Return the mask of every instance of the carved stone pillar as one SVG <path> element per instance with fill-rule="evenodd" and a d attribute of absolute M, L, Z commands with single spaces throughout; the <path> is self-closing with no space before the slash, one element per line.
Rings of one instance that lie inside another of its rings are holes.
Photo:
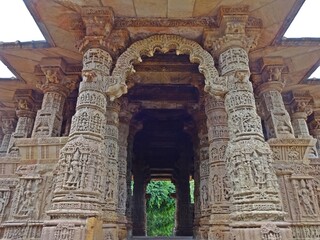
<path fill-rule="evenodd" d="M 18 154 L 18 149 L 15 145 L 15 140 L 18 138 L 26 138 L 31 136 L 32 131 L 36 114 L 37 104 L 39 100 L 39 96 L 37 96 L 35 92 L 31 90 L 18 90 L 15 92 L 16 108 L 16 114 L 18 118 L 17 126 L 14 133 L 12 134 L 7 152 L 11 154 Z"/>
<path fill-rule="evenodd" d="M 37 85 L 44 93 L 44 95 L 41 109 L 37 113 L 37 114 L 32 134 L 32 137 L 53 137 L 60 136 L 61 132 L 61 128 L 63 117 L 63 112 L 65 100 L 72 90 L 75 89 L 78 80 L 77 77 L 68 77 L 64 74 L 65 70 L 66 64 L 63 59 L 59 58 L 43 58 L 40 64 L 41 69 L 45 76 L 44 80 Z"/>
<path fill-rule="evenodd" d="M 84 53 L 83 62 L 83 80 L 80 85 L 76 111 L 73 117 L 68 141 L 61 151 L 57 169 L 57 174 L 55 180 L 55 190 L 53 198 L 51 210 L 46 213 L 56 219 L 68 219 L 73 218 L 84 219 L 84 222 L 78 221 L 70 221 L 77 235 L 82 234 L 83 226 L 87 224 L 85 220 L 90 217 L 96 217 L 101 216 L 102 208 L 109 200 L 111 204 L 109 216 L 112 220 L 116 220 L 116 204 L 117 190 L 116 186 L 117 174 L 117 165 L 110 166 L 109 161 L 111 157 L 115 160 L 117 156 L 118 152 L 117 142 L 110 141 L 105 145 L 106 133 L 117 139 L 118 135 L 118 131 L 117 127 L 110 127 L 110 125 L 119 123 L 116 115 L 106 121 L 107 103 L 103 86 L 103 77 L 109 74 L 109 70 L 112 62 L 110 55 L 102 49 L 98 48 L 91 48 Z M 57 229 L 53 228 L 45 227 L 42 235 L 44 239 L 52 239 L 54 234 Z"/>
<path fill-rule="evenodd" d="M 105 118 L 106 116 L 105 135 L 105 139 L 104 139 L 106 159 L 105 165 L 106 169 L 103 170 L 106 175 L 104 195 L 105 204 L 104 205 L 104 215 L 103 217 L 105 222 L 111 223 L 115 224 L 118 219 L 117 211 L 118 207 L 119 183 L 119 169 L 122 168 L 119 156 L 119 115 L 121 104 L 119 100 L 114 101 L 112 102 L 107 98 Z"/>
<path fill-rule="evenodd" d="M 220 72 L 226 81 L 227 91 L 225 95 L 225 106 L 228 117 L 229 139 L 225 155 L 227 174 L 230 179 L 230 200 L 231 204 L 230 208 L 231 226 L 230 233 L 232 239 L 242 240 L 249 239 L 262 239 L 273 235 L 278 239 L 292 239 L 291 231 L 288 226 L 283 222 L 285 214 L 282 209 L 279 194 L 279 188 L 276 175 L 272 165 L 272 153 L 269 145 L 265 142 L 260 119 L 256 111 L 256 106 L 251 82 L 249 80 L 250 74 L 248 53 L 249 49 L 254 47 L 259 36 L 258 27 L 252 28 L 252 25 L 248 25 L 248 9 L 244 8 L 233 9 L 228 11 L 222 8 L 219 16 L 218 23 L 220 26 L 220 33 L 213 33 L 217 38 L 212 47 L 213 52 L 218 56 L 219 62 Z M 271 229 L 264 233 L 262 231 L 267 227 L 273 226 L 277 230 L 277 234 Z"/>
<path fill-rule="evenodd" d="M 196 207 L 195 211 L 200 211 L 197 214 L 199 219 L 197 225 L 199 225 L 196 233 L 196 239 L 202 239 L 206 238 L 208 233 L 209 227 L 208 225 L 211 211 L 210 206 L 209 183 L 209 171 L 208 136 L 208 132 L 206 123 L 207 119 L 204 109 L 204 105 L 202 102 L 197 112 L 195 112 L 194 117 L 197 124 L 198 145 L 196 150 L 197 154 L 197 159 L 195 167 L 195 207 Z"/>
<path fill-rule="evenodd" d="M 127 174 L 126 178 L 127 184 L 127 189 L 126 210 L 126 215 L 128 224 L 127 225 L 128 235 L 131 236 L 132 234 L 132 214 L 133 206 L 132 191 L 131 187 L 132 181 L 132 162 L 134 161 L 134 157 L 133 148 L 134 138 L 137 132 L 142 129 L 142 124 L 134 121 L 132 121 L 129 130 L 128 140 L 127 157 Z"/>
<path fill-rule="evenodd" d="M 128 187 L 131 188 L 127 184 L 127 163 L 128 151 L 127 153 L 128 145 L 128 139 L 130 124 L 130 122 L 132 115 L 128 108 L 127 99 L 122 99 L 122 103 L 121 107 L 119 127 L 119 145 L 118 166 L 118 170 L 119 174 L 118 181 L 119 181 L 118 186 L 118 204 L 117 208 L 118 216 L 118 221 L 122 223 L 123 234 L 126 233 L 126 226 L 127 222 L 126 215 L 126 203 L 127 199 Z"/>
<path fill-rule="evenodd" d="M 267 59 L 263 59 L 263 63 L 261 77 L 260 81 L 257 84 L 256 91 L 260 98 L 262 105 L 262 113 L 265 124 L 266 129 L 267 139 L 274 138 L 294 138 L 292 125 L 291 122 L 290 117 L 285 107 L 282 97 L 281 92 L 284 86 L 285 82 L 282 73 L 285 68 L 282 64 L 282 59 L 273 59 L 271 60 Z"/>
<path fill-rule="evenodd" d="M 194 182 L 194 219 L 193 221 L 194 235 L 196 239 L 202 239 L 200 238 L 201 234 L 201 230 L 200 228 L 201 224 L 200 222 L 201 216 L 201 212 L 200 193 L 200 165 L 199 148 L 195 143 L 194 145 L 194 152 L 196 153 L 194 161 L 194 172 L 193 176 Z"/>
<path fill-rule="evenodd" d="M 249 80 L 250 73 L 248 64 L 249 62 L 247 53 L 242 47 L 233 47 L 221 53 L 219 60 L 222 72 L 227 78 L 229 88 L 225 98 L 226 110 L 228 114 L 228 124 L 230 131 L 230 140 L 226 152 L 226 159 L 228 172 L 231 182 L 232 195 L 231 193 L 232 210 L 231 216 L 234 221 L 282 221 L 284 216 L 280 203 L 278 182 L 272 164 L 272 153 L 270 147 L 264 140 L 260 119 L 256 112 L 255 100 L 253 94 L 252 86 Z M 254 225 L 252 232 L 233 229 L 233 234 L 240 235 L 241 239 L 245 239 L 253 233 L 254 239 L 258 238 L 257 234 L 260 235 L 260 231 L 254 230 Z M 287 231 L 283 230 L 283 236 L 287 236 Z"/>
<path fill-rule="evenodd" d="M 146 219 L 147 221 L 146 212 L 146 190 L 148 179 L 147 177 L 146 179 L 145 167 L 142 162 L 137 164 L 135 164 L 133 171 L 134 179 L 133 196 L 132 229 L 132 235 L 135 236 L 146 236 L 147 233 L 146 228 Z"/>
<path fill-rule="evenodd" d="M 175 231 L 175 236 L 192 236 L 193 232 L 192 222 L 190 190 L 189 176 L 189 170 L 188 157 L 192 156 L 188 150 L 193 150 L 182 147 L 180 150 L 180 157 L 177 164 L 177 168 L 175 173 L 173 177 L 174 179 L 174 183 L 176 187 L 176 198 Z"/>
<path fill-rule="evenodd" d="M 2 116 L 2 130 L 4 135 L 2 141 L 0 148 L 0 153 L 6 153 L 8 150 L 12 134 L 14 133 L 16 124 L 16 117 L 14 112 L 11 112 L 4 116 Z"/>
<path fill-rule="evenodd" d="M 116 211 L 117 205 L 117 186 L 118 170 L 117 166 L 118 148 L 118 116 L 119 108 L 116 103 L 112 103 L 106 99 L 104 88 L 104 77 L 109 75 L 112 59 L 109 53 L 101 48 L 95 47 L 89 47 L 85 52 L 83 56 L 83 80 L 80 85 L 77 103 L 76 112 L 72 119 L 71 129 L 68 141 L 61 151 L 57 169 L 57 174 L 55 180 L 55 190 L 52 202 L 52 208 L 46 213 L 54 219 L 69 219 L 68 223 L 73 230 L 74 234 L 70 239 L 80 239 L 79 236 L 85 234 L 85 227 L 94 224 L 96 239 L 102 239 L 103 234 L 109 236 L 113 239 L 118 239 L 118 235 L 117 228 L 115 224 L 117 217 Z M 58 230 L 59 226 L 52 227 L 55 221 L 51 221 L 43 230 L 42 239 L 51 240 Z M 98 218 L 109 224 L 104 227 Z M 103 232 L 102 228 L 107 229 Z"/>
<path fill-rule="evenodd" d="M 208 239 L 213 239 L 217 236 L 228 239 L 229 235 L 229 229 L 228 225 L 230 222 L 230 202 L 229 204 L 230 196 L 230 180 L 226 170 L 225 161 L 225 153 L 229 140 L 227 115 L 224 104 L 224 99 L 220 98 L 215 98 L 210 96 L 206 96 L 206 103 L 205 107 L 207 119 L 209 150 L 209 162 L 208 166 L 209 174 L 209 205 L 211 210 L 210 221 L 210 230 Z"/>
<path fill-rule="evenodd" d="M 308 92 L 290 92 L 287 97 L 288 98 L 288 102 L 290 106 L 292 122 L 293 127 L 295 136 L 298 138 L 306 138 L 311 137 L 309 133 L 308 127 L 306 121 L 308 116 L 311 112 L 311 108 L 309 104 L 312 98 L 309 94 Z"/>

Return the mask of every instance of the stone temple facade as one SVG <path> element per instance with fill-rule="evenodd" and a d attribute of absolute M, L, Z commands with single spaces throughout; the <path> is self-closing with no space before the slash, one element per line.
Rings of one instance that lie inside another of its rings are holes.
<path fill-rule="evenodd" d="M 27 6 L 48 41 L 0 43 L 0 57 L 16 75 L 18 79 L 0 79 L 1 146 L 0 151 L 0 239 L 67 240 L 122 240 L 146 235 L 146 186 L 151 179 L 170 179 L 176 186 L 175 236 L 190 236 L 198 240 L 320 240 L 320 144 L 320 85 L 316 79 L 307 80 L 308 73 L 317 67 L 320 57 L 320 39 L 284 39 L 283 34 L 303 3 L 301 0 L 222 0 L 24 0 Z M 191 178 L 195 181 L 195 203 L 191 204 L 189 182 Z"/>

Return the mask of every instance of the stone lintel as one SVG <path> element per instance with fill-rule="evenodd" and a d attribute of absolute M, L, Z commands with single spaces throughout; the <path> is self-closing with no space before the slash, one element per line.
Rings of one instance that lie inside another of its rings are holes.
<path fill-rule="evenodd" d="M 41 69 L 45 69 L 41 71 L 43 71 L 47 68 L 55 67 L 60 68 L 64 73 L 67 65 L 67 64 L 65 60 L 63 58 L 59 57 L 46 57 L 41 59 L 40 64 Z"/>

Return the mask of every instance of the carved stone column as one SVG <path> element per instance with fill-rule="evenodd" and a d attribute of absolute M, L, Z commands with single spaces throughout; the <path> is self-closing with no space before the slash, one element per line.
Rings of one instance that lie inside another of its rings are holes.
<path fill-rule="evenodd" d="M 222 8 L 219 17 L 220 33 L 216 34 L 217 39 L 214 43 L 212 48 L 214 53 L 218 56 L 221 75 L 226 79 L 227 92 L 225 96 L 225 106 L 228 117 L 229 140 L 225 155 L 227 174 L 229 176 L 231 185 L 230 188 L 230 216 L 232 221 L 230 233 L 232 239 L 242 240 L 253 239 L 265 239 L 275 235 L 275 239 L 292 239 L 291 231 L 288 226 L 284 222 L 284 213 L 281 206 L 278 183 L 276 175 L 272 165 L 272 153 L 269 145 L 265 142 L 260 119 L 256 111 L 256 106 L 251 82 L 249 80 L 250 74 L 248 53 L 249 49 L 254 47 L 258 38 L 259 34 L 257 26 L 248 25 L 248 9 L 244 9 L 239 8 L 228 10 Z"/>
<path fill-rule="evenodd" d="M 196 232 L 196 239 L 202 239 L 207 238 L 209 227 L 208 225 L 211 211 L 209 202 L 210 200 L 209 190 L 210 186 L 208 182 L 209 182 L 209 171 L 208 136 L 208 132 L 206 123 L 207 119 L 204 109 L 204 105 L 203 102 L 199 104 L 199 110 L 193 114 L 197 125 L 198 145 L 196 150 L 197 154 L 197 160 L 195 164 L 195 196 L 195 207 L 196 207 L 195 211 L 199 211 L 198 216 L 199 219 L 198 228 Z"/>
<path fill-rule="evenodd" d="M 126 226 L 127 222 L 126 215 L 126 207 L 127 195 L 128 191 L 127 189 L 131 185 L 127 186 L 127 160 L 128 154 L 127 150 L 128 146 L 128 138 L 130 125 L 130 121 L 132 116 L 131 112 L 127 109 L 128 105 L 127 99 L 122 99 L 121 109 L 120 116 L 119 121 L 120 119 L 119 126 L 119 145 L 118 166 L 118 170 L 119 174 L 118 181 L 119 181 L 118 186 L 118 204 L 117 208 L 118 216 L 118 221 L 122 223 L 123 234 L 126 233 Z"/>
<path fill-rule="evenodd" d="M 128 236 L 132 236 L 132 207 L 133 209 L 132 202 L 132 191 L 131 187 L 132 181 L 132 162 L 134 161 L 134 157 L 133 148 L 134 138 L 137 132 L 142 129 L 142 124 L 139 123 L 134 121 L 132 122 L 131 120 L 131 123 L 129 127 L 129 133 L 127 143 L 128 141 L 127 152 L 127 157 L 126 161 L 127 165 L 126 176 L 127 196 L 126 201 L 126 210 L 125 214 L 127 219 L 127 228 Z M 134 112 L 136 112 L 135 106 L 134 108 Z"/>
<path fill-rule="evenodd" d="M 294 138 L 292 125 L 291 122 L 290 117 L 285 107 L 282 97 L 281 92 L 285 84 L 285 81 L 282 74 L 285 68 L 282 64 L 283 60 L 281 59 L 270 59 L 264 58 L 262 61 L 261 79 L 256 84 L 256 91 L 260 98 L 262 105 L 262 113 L 265 124 L 266 129 L 267 139 L 274 138 Z"/>
<path fill-rule="evenodd" d="M 98 34 L 91 31 L 100 29 L 92 27 L 89 23 L 97 24 L 106 22 L 90 22 L 86 17 L 93 19 L 96 13 L 89 8 L 84 8 L 82 15 L 88 20 L 87 33 L 88 37 L 83 40 L 80 51 L 84 52 L 82 74 L 83 80 L 80 85 L 75 115 L 73 117 L 68 141 L 61 151 L 55 178 L 55 189 L 51 209 L 47 213 L 52 218 L 43 229 L 42 239 L 50 240 L 61 233 L 60 229 L 67 228 L 66 232 L 72 232 L 68 239 L 81 239 L 81 236 L 86 236 L 86 228 L 92 228 L 94 238 L 100 240 L 104 238 L 119 239 L 117 225 L 116 226 L 117 216 L 118 188 L 117 184 L 118 178 L 118 122 L 119 103 L 108 101 L 105 92 L 105 77 L 109 75 L 113 57 L 104 49 L 104 36 L 106 28 L 101 29 L 101 36 L 93 36 Z M 100 9 L 100 14 L 109 13 L 109 9 Z M 66 219 L 59 224 L 52 219 Z"/>
<path fill-rule="evenodd" d="M 117 172 L 117 167 L 115 163 L 113 167 L 108 164 L 109 156 L 116 158 L 118 151 L 117 144 L 110 141 L 108 145 L 105 144 L 106 132 L 117 138 L 118 136 L 118 130 L 116 127 L 109 129 L 106 123 L 106 113 L 107 103 L 103 86 L 103 77 L 109 73 L 112 60 L 109 53 L 100 48 L 90 48 L 84 53 L 83 62 L 83 80 L 80 84 L 76 112 L 73 117 L 68 141 L 61 151 L 57 169 L 57 174 L 55 180 L 55 190 L 51 209 L 47 212 L 52 218 L 59 219 L 84 219 L 75 221 L 70 220 L 68 224 L 74 229 L 74 237 L 69 239 L 77 239 L 82 234 L 84 230 L 83 226 L 87 225 L 86 218 L 101 216 L 102 210 L 102 203 L 106 203 L 109 198 L 116 199 L 116 178 L 113 177 Z M 56 228 L 48 227 L 43 230 L 42 239 L 52 240 L 60 225 Z M 116 201 L 112 201 L 113 212 L 110 212 L 110 218 L 114 220 L 116 217 Z M 107 123 L 118 123 L 117 114 Z M 106 190 L 109 195 L 106 197 Z"/>
<path fill-rule="evenodd" d="M 16 122 L 16 117 L 14 112 L 9 112 L 7 115 L 3 116 L 2 117 L 2 130 L 4 135 L 2 141 L 0 148 L 0 153 L 7 153 L 9 146 L 11 137 L 15 130 Z"/>
<path fill-rule="evenodd" d="M 119 170 L 122 166 L 120 165 L 124 162 L 120 162 L 119 155 L 120 151 L 119 150 L 119 115 L 121 104 L 119 100 L 114 101 L 112 102 L 107 98 L 106 107 L 106 111 L 105 116 L 106 120 L 105 131 L 105 137 L 104 141 L 106 158 L 105 156 L 105 168 L 102 173 L 106 174 L 104 197 L 105 202 L 104 207 L 104 213 L 103 218 L 105 222 L 114 224 L 118 221 L 118 217 L 117 210 L 119 205 L 118 201 L 120 179 L 119 178 Z"/>
<path fill-rule="evenodd" d="M 133 170 L 134 180 L 133 194 L 132 225 L 132 235 L 135 236 L 146 236 L 147 232 L 146 229 L 146 223 L 147 219 L 146 214 L 146 190 L 147 184 L 149 179 L 147 178 L 146 171 L 145 173 L 146 167 L 143 163 L 138 160 L 135 165 Z"/>
<path fill-rule="evenodd" d="M 213 239 L 218 236 L 228 239 L 229 235 L 230 211 L 230 180 L 226 170 L 225 161 L 225 153 L 229 139 L 227 115 L 224 104 L 224 99 L 207 96 L 206 99 L 206 103 L 205 107 L 207 119 L 209 150 L 209 162 L 208 166 L 209 174 L 209 193 L 210 219 L 210 230 L 208 239 Z"/>
<path fill-rule="evenodd" d="M 76 87 L 78 79 L 77 77 L 69 77 L 64 74 L 65 70 L 66 64 L 63 59 L 59 58 L 45 58 L 41 60 L 40 66 L 42 71 L 45 75 L 44 80 L 37 85 L 44 93 L 44 95 L 41 109 L 37 113 L 37 114 L 32 134 L 32 137 L 55 137 L 60 136 L 61 132 L 61 128 L 63 117 L 63 112 L 65 100 L 72 90 Z"/>
<path fill-rule="evenodd" d="M 233 205 L 231 211 L 231 216 L 234 221 L 282 221 L 284 216 L 280 203 L 278 182 L 272 164 L 272 153 L 270 147 L 264 140 L 260 119 L 256 112 L 255 102 L 252 87 L 249 81 L 250 72 L 249 71 L 247 51 L 240 47 L 234 47 L 225 51 L 220 55 L 219 62 L 223 74 L 227 76 L 229 90 L 225 98 L 226 110 L 228 114 L 228 124 L 230 131 L 230 140 L 226 151 L 226 155 L 228 174 L 232 183 L 232 188 L 231 200 Z M 258 239 L 258 233 L 260 236 L 260 231 L 255 230 L 253 225 L 252 232 L 233 229 L 233 233 L 242 237 L 238 239 L 245 239 L 252 234 Z M 282 234 L 287 237 L 287 231 L 284 230 Z"/>
<path fill-rule="evenodd" d="M 30 90 L 21 90 L 23 89 L 15 91 L 16 109 L 16 113 L 18 120 L 16 128 L 14 132 L 11 137 L 10 142 L 7 153 L 14 154 L 14 155 L 18 154 L 18 149 L 15 145 L 15 140 L 18 138 L 25 138 L 30 137 L 33 129 L 34 121 L 36 115 L 37 103 L 40 99 L 39 98 L 34 91 Z"/>
<path fill-rule="evenodd" d="M 289 92 L 287 99 L 290 106 L 292 122 L 295 135 L 298 138 L 306 138 L 311 137 L 309 133 L 308 127 L 306 121 L 308 116 L 311 112 L 311 108 L 309 104 L 312 98 L 309 94 L 308 92 Z"/>
<path fill-rule="evenodd" d="M 192 154 L 189 149 L 185 147 L 180 147 L 180 156 L 178 162 L 176 166 L 176 170 L 173 177 L 174 183 L 176 187 L 176 198 L 175 231 L 175 236 L 192 236 L 193 232 L 192 221 L 191 209 L 190 186 L 189 179 L 190 177 L 189 172 L 189 168 L 188 159 Z"/>

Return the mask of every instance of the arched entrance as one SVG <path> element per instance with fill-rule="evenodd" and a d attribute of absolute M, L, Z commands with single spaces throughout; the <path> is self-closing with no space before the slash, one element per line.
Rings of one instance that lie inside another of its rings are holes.
<path fill-rule="evenodd" d="M 199 214 L 200 200 L 200 184 L 199 170 L 200 166 L 199 162 L 200 156 L 199 131 L 207 132 L 205 122 L 203 100 L 206 92 L 215 95 L 222 95 L 225 91 L 225 87 L 215 68 L 212 56 L 197 43 L 175 35 L 156 35 L 134 43 L 119 57 L 112 74 L 108 79 L 107 93 L 112 100 L 125 94 L 129 104 L 136 106 L 131 122 L 131 129 L 137 123 L 142 127 L 133 137 L 132 157 L 129 161 L 128 175 L 133 174 L 134 183 L 133 200 L 131 207 L 134 235 L 146 235 L 146 218 L 145 214 L 146 194 L 146 185 L 150 179 L 174 181 L 176 189 L 176 213 L 175 234 L 179 236 L 192 236 L 195 216 Z M 190 200 L 189 178 L 196 178 L 195 206 L 199 209 L 194 210 Z M 204 121 L 199 121 L 200 117 Z"/>
<path fill-rule="evenodd" d="M 189 61 L 192 63 L 197 63 L 199 72 L 203 74 L 204 76 L 205 85 L 204 90 L 213 95 L 220 95 L 226 93 L 226 88 L 224 79 L 219 77 L 218 72 L 214 66 L 214 61 L 212 56 L 197 43 L 177 35 L 167 35 L 165 34 L 161 35 L 155 35 L 145 39 L 133 43 L 118 59 L 115 67 L 110 78 L 109 76 L 107 86 L 107 92 L 111 99 L 111 100 L 119 97 L 127 92 L 127 83 L 126 85 L 127 78 L 130 74 L 135 72 L 134 64 L 142 62 L 142 56 L 153 57 L 156 52 L 166 53 L 173 50 L 175 51 L 176 55 L 180 55 L 184 54 L 189 56 Z"/>

